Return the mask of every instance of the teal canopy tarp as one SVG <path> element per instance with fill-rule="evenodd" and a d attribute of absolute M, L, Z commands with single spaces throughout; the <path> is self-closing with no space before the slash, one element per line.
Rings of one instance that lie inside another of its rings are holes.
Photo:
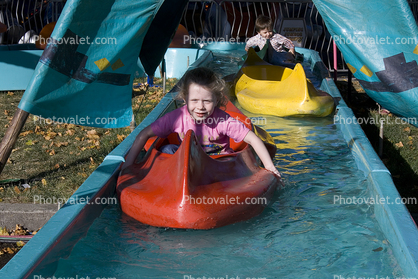
<path fill-rule="evenodd" d="M 111 128 L 128 126 L 132 119 L 131 103 L 133 75 L 140 51 L 146 73 L 154 73 L 162 59 L 176 29 L 187 1 L 183 0 L 174 1 L 154 0 L 103 0 L 99 1 L 83 0 L 68 0 L 52 35 L 51 39 L 36 68 L 33 76 L 20 103 L 19 108 L 35 115 L 56 121 L 96 127 L 104 127 Z M 168 20 L 167 13 L 175 13 Z"/>
<path fill-rule="evenodd" d="M 354 76 L 358 79 L 368 95 L 383 106 L 396 114 L 409 118 L 410 123 L 417 126 L 418 112 L 418 68 L 417 64 L 418 54 L 418 32 L 417 25 L 406 0 L 375 0 L 371 1 L 357 0 L 313 0 L 313 1 L 324 20 L 332 36 Z"/>

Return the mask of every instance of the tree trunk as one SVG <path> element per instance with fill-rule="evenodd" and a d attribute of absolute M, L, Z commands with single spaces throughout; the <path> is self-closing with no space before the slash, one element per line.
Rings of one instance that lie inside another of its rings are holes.
<path fill-rule="evenodd" d="M 0 175 L 10 155 L 14 145 L 28 117 L 29 113 L 18 108 L 17 109 L 8 128 L 5 135 L 0 144 Z"/>

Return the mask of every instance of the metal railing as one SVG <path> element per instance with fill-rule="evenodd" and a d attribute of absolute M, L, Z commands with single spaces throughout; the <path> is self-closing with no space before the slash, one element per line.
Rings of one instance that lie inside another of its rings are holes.
<path fill-rule="evenodd" d="M 10 44 L 27 43 L 33 35 L 38 35 L 42 28 L 49 23 L 57 21 L 62 10 L 65 4 L 66 0 L 0 0 L 0 22 L 7 26 L 7 31 L 0 35 L 0 44 Z"/>
<path fill-rule="evenodd" d="M 186 7 L 182 17 L 181 24 L 185 26 L 189 33 L 196 38 L 212 38 L 218 40 L 222 38 L 226 40 L 232 38 L 244 42 L 248 38 L 256 34 L 254 25 L 256 17 L 261 14 L 269 16 L 274 22 L 274 29 L 280 33 L 284 27 L 284 23 L 295 19 L 299 24 L 303 24 L 304 34 L 299 46 L 318 51 L 325 64 L 332 73 L 334 69 L 334 61 L 333 40 L 328 31 L 320 14 L 311 0 L 288 1 L 284 0 L 275 0 L 265 1 L 255 0 L 251 1 L 235 0 L 191 0 Z M 27 43 L 33 35 L 38 35 L 44 26 L 49 23 L 57 20 L 67 0 L 0 0 L 0 21 L 7 26 L 8 31 L 0 35 L 0 44 L 8 44 Z M 341 53 L 337 49 L 337 71 L 348 71 Z M 408 0 L 409 5 L 418 23 L 418 0 Z"/>
<path fill-rule="evenodd" d="M 319 52 L 321 57 L 330 70 L 332 71 L 333 55 L 332 47 L 333 41 L 329 33 L 321 16 L 312 1 L 296 1 L 290 2 L 282 0 L 264 1 L 217 1 L 191 0 L 184 12 L 181 23 L 188 30 L 190 35 L 196 38 L 212 38 L 217 41 L 221 38 L 227 40 L 232 38 L 236 41 L 245 42 L 245 39 L 255 35 L 255 19 L 260 15 L 265 15 L 273 19 L 275 31 L 281 33 L 285 22 L 292 20 L 297 20 L 302 27 L 304 35 L 298 46 L 315 50 Z M 347 69 L 343 61 L 342 53 L 338 52 L 338 70 L 346 71 Z"/>
<path fill-rule="evenodd" d="M 294 20 L 304 27 L 304 35 L 298 46 L 318 51 L 327 68 L 332 72 L 334 71 L 334 55 L 333 40 L 320 14 L 312 1 L 308 0 L 292 1 L 281 0 L 259 1 L 231 0 L 227 1 L 221 0 L 191 0 L 185 10 L 181 22 L 193 37 L 198 38 L 213 38 L 213 41 L 219 41 L 220 37 L 226 40 L 232 38 L 236 41 L 244 42 L 246 38 L 256 35 L 254 23 L 258 15 L 262 14 L 271 17 L 274 23 L 274 28 L 276 32 L 282 33 L 284 23 Z M 337 48 L 337 64 L 336 71 L 348 72 L 348 69 L 341 53 Z M 418 1 L 409 0 L 409 4 L 417 22 L 418 22 Z"/>

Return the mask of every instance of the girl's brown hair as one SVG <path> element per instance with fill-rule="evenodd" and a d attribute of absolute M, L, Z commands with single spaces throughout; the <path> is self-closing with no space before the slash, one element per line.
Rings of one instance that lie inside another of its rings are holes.
<path fill-rule="evenodd" d="M 192 83 L 205 87 L 208 90 L 213 93 L 216 98 L 217 102 L 217 108 L 225 107 L 228 101 L 226 97 L 223 92 L 225 88 L 225 83 L 215 72 L 208 68 L 200 67 L 187 71 L 182 80 L 177 98 L 187 101 L 189 93 L 189 88 Z"/>
<path fill-rule="evenodd" d="M 255 28 L 258 33 L 262 30 L 265 29 L 269 30 L 267 31 L 272 31 L 273 29 L 273 23 L 270 17 L 264 16 L 265 15 L 261 15 L 257 17 L 255 24 Z"/>

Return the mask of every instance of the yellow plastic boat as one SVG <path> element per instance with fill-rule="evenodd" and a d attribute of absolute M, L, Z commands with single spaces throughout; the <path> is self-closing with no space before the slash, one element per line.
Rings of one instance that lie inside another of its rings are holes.
<path fill-rule="evenodd" d="M 235 78 L 235 87 L 234 91 L 239 103 L 244 109 L 257 114 L 262 114 L 273 115 L 282 117 L 289 116 L 316 116 L 321 117 L 329 115 L 335 107 L 333 98 L 328 94 L 315 88 L 311 82 L 307 79 L 302 65 L 298 63 L 293 69 L 272 65 L 260 59 L 254 50 L 250 48 L 247 58 L 236 77 Z"/>

